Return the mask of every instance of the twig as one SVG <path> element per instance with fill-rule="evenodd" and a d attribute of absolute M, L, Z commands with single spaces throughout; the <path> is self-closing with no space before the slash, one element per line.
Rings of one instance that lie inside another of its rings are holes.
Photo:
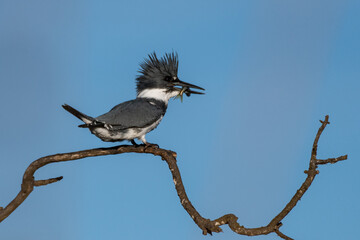
<path fill-rule="evenodd" d="M 47 179 L 48 180 L 40 180 L 34 181 L 34 186 L 42 186 L 46 185 L 62 180 L 63 178 L 61 175 L 60 177 Z"/>
<path fill-rule="evenodd" d="M 333 164 L 339 161 L 342 161 L 347 159 L 347 155 L 342 155 L 344 156 L 341 156 L 337 158 L 329 158 L 324 160 L 318 159 L 316 160 L 316 164 L 318 165 L 322 165 L 330 163 Z"/>
<path fill-rule="evenodd" d="M 7 218 L 29 195 L 33 190 L 35 186 L 41 186 L 60 181 L 63 177 L 52 178 L 45 180 L 34 180 L 34 174 L 40 168 L 48 164 L 52 163 L 77 160 L 83 158 L 108 155 L 112 155 L 126 153 L 146 153 L 161 157 L 167 163 L 171 173 L 180 202 L 183 207 L 203 232 L 204 235 L 222 231 L 221 225 L 228 225 L 232 231 L 242 235 L 252 236 L 259 235 L 266 235 L 270 233 L 275 233 L 283 239 L 292 240 L 278 229 L 282 226 L 281 222 L 296 205 L 305 193 L 312 183 L 315 177 L 318 173 L 317 168 L 320 165 L 342 161 L 347 159 L 347 155 L 341 156 L 337 158 L 332 158 L 321 160 L 316 158 L 319 139 L 328 122 L 329 116 L 326 116 L 324 121 L 320 121 L 322 124 L 317 133 L 312 147 L 311 156 L 309 164 L 309 168 L 305 172 L 307 176 L 304 182 L 281 212 L 272 219 L 267 226 L 255 228 L 247 228 L 241 225 L 237 222 L 238 218 L 233 214 L 227 214 L 215 220 L 206 219 L 201 216 L 191 203 L 186 193 L 178 166 L 176 160 L 176 153 L 172 151 L 159 148 L 155 146 L 146 147 L 141 145 L 137 146 L 133 146 L 123 145 L 110 148 L 100 148 L 68 153 L 59 154 L 43 157 L 31 163 L 24 173 L 21 189 L 17 196 L 4 208 L 0 208 L 0 222 Z"/>
<path fill-rule="evenodd" d="M 293 239 L 287 236 L 281 232 L 280 231 L 279 229 L 282 225 L 281 221 L 275 228 L 275 233 L 280 237 L 287 240 L 293 240 Z"/>

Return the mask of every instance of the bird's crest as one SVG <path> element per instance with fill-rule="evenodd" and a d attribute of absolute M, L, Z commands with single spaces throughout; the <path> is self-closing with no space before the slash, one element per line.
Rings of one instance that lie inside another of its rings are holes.
<path fill-rule="evenodd" d="M 146 88 L 152 88 L 161 87 L 162 84 L 164 84 L 164 79 L 167 77 L 177 77 L 178 69 L 178 54 L 175 52 L 170 53 L 166 53 L 164 56 L 159 59 L 154 51 L 153 53 L 149 54 L 147 58 L 140 65 L 140 69 L 139 71 L 140 75 L 136 78 L 137 82 L 137 91 L 138 93 L 142 90 Z"/>

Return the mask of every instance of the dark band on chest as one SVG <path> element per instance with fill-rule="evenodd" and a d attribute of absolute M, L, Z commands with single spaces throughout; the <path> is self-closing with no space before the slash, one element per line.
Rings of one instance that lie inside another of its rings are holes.
<path fill-rule="evenodd" d="M 165 114 L 167 108 L 167 104 L 163 101 L 152 98 L 144 98 L 146 101 L 155 106 L 156 106 L 163 111 L 164 114 L 163 115 Z"/>

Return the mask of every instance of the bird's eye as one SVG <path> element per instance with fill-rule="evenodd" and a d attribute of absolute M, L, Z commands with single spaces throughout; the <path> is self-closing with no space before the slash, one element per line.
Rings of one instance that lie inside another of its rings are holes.
<path fill-rule="evenodd" d="M 173 79 L 169 76 L 166 76 L 165 79 L 165 81 L 171 81 Z"/>

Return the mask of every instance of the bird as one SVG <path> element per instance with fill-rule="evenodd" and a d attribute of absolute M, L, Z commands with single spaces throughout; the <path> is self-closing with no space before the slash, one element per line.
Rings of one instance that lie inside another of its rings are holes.
<path fill-rule="evenodd" d="M 133 145 L 137 146 L 135 139 L 139 140 L 146 146 L 159 145 L 146 142 L 145 135 L 156 128 L 165 115 L 170 98 L 180 97 L 182 102 L 183 94 L 189 97 L 192 94 L 203 94 L 205 93 L 192 90 L 195 89 L 206 91 L 201 87 L 182 81 L 178 77 L 178 69 L 179 61 L 177 52 L 166 53 L 159 59 L 154 51 L 149 54 L 140 65 L 139 74 L 136 78 L 136 89 L 137 95 L 135 99 L 121 103 L 115 106 L 108 112 L 97 117 L 91 117 L 66 104 L 61 106 L 84 123 L 77 127 L 89 129 L 91 133 L 106 142 L 117 142 L 126 140 L 130 141 Z"/>

